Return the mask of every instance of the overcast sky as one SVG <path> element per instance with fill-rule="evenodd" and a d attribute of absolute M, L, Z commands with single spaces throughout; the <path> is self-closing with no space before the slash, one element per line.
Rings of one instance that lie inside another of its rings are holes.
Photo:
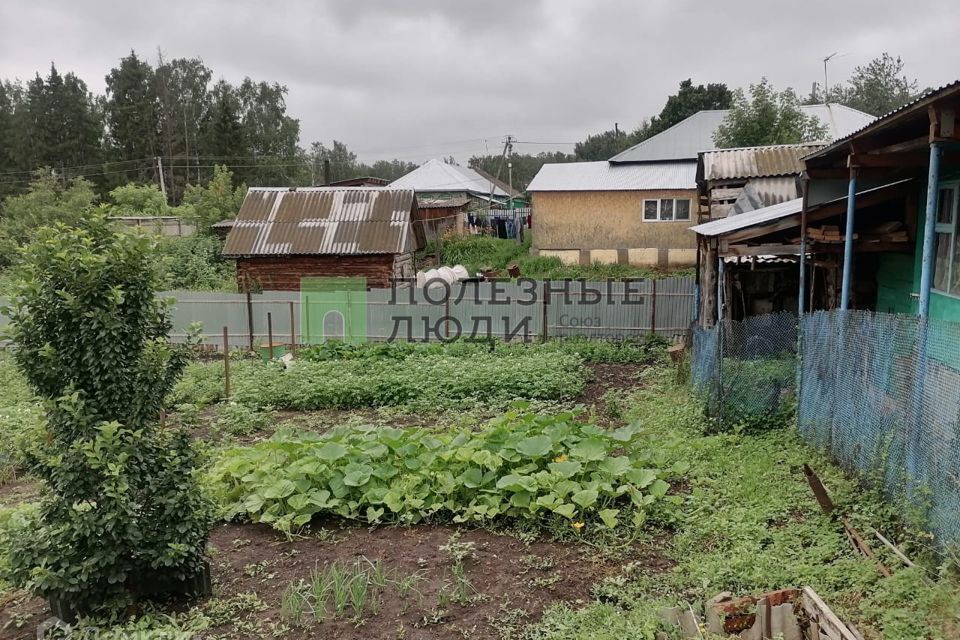
<path fill-rule="evenodd" d="M 28 79 L 54 61 L 61 72 L 74 71 L 96 92 L 103 92 L 105 74 L 132 48 L 155 62 L 158 46 L 166 57 L 200 57 L 219 76 L 236 83 L 246 76 L 288 86 L 288 112 L 301 121 L 301 142 L 342 140 L 364 160 L 398 157 L 418 162 L 451 154 L 464 162 L 472 153 L 498 152 L 505 133 L 527 142 L 570 143 L 617 123 L 630 130 L 644 118 L 656 114 L 683 78 L 743 87 L 765 75 L 779 88 L 792 86 L 803 95 L 823 76 L 823 56 L 839 53 L 829 64 L 830 83 L 847 78 L 854 67 L 888 51 L 905 59 L 908 73 L 925 86 L 939 86 L 960 77 L 960 3 L 955 0 L 816 0 L 798 3 L 768 0 L 366 0 L 314 2 L 176 1 L 142 2 L 5 0 L 0 5 L 0 78 Z M 517 152 L 541 151 L 557 145 L 517 145 Z"/>

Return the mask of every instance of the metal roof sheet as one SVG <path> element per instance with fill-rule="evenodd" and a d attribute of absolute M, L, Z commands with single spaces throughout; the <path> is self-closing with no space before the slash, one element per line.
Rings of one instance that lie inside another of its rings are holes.
<path fill-rule="evenodd" d="M 690 230 L 702 236 L 716 236 L 721 235 L 799 213 L 802 209 L 802 197 L 753 211 L 716 220 L 691 227 Z"/>
<path fill-rule="evenodd" d="M 796 198 L 788 201 L 740 214 L 730 216 L 691 227 L 691 231 L 704 236 L 718 236 L 742 229 L 770 222 L 802 212 L 802 198 Z M 879 186 L 857 191 L 856 196 L 858 197 L 878 191 L 906 184 L 912 180 L 908 178 Z M 808 211 L 830 204 L 846 201 L 847 195 L 824 203 L 812 208 L 808 207 Z"/>
<path fill-rule="evenodd" d="M 645 140 L 611 158 L 610 162 L 644 162 L 689 159 L 695 159 L 700 151 L 710 151 L 716 149 L 713 139 L 715 131 L 728 115 L 729 110 L 705 110 L 697 113 L 664 131 Z M 837 104 L 821 104 L 817 105 L 804 105 L 799 108 L 806 114 L 815 116 L 827 126 L 831 139 L 838 139 L 866 125 L 875 118 L 871 115 Z"/>
<path fill-rule="evenodd" d="M 671 189 L 696 189 L 696 163 L 692 161 L 619 165 L 604 161 L 544 164 L 526 189 L 531 192 L 542 191 L 613 191 Z"/>
<path fill-rule="evenodd" d="M 956 91 L 960 91 L 960 79 L 922 94 L 914 100 L 902 106 L 876 118 L 856 129 L 849 131 L 841 137 L 835 137 L 831 144 L 810 154 L 806 157 L 814 157 L 827 155 L 851 139 L 872 129 L 884 126 L 897 117 L 901 117 L 903 113 L 911 110 L 928 101 L 938 99 Z"/>
<path fill-rule="evenodd" d="M 804 143 L 803 144 L 737 148 L 708 151 L 699 153 L 698 180 L 725 180 L 747 178 L 759 178 L 798 175 L 803 169 L 801 158 L 825 146 L 828 143 Z"/>
<path fill-rule="evenodd" d="M 232 229 L 227 236 L 223 251 L 223 256 L 308 255 L 339 254 L 406 253 L 424 246 L 423 231 L 416 224 L 416 200 L 413 190 L 352 187 L 312 187 L 299 189 L 279 188 L 249 188 Z"/>
<path fill-rule="evenodd" d="M 491 186 L 491 181 L 484 178 L 471 168 L 448 164 L 439 159 L 431 159 L 413 171 L 392 182 L 389 187 L 400 189 L 412 189 L 418 193 L 443 192 L 465 192 L 489 196 L 492 192 L 494 196 L 506 198 L 508 194 L 495 184 Z"/>

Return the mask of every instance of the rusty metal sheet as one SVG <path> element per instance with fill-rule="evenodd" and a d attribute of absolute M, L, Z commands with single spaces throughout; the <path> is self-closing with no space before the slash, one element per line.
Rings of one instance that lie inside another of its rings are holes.
<path fill-rule="evenodd" d="M 415 195 L 411 189 L 311 187 L 298 189 L 276 188 L 250 188 L 225 243 L 223 255 L 228 257 L 247 256 L 305 255 L 342 255 L 384 253 L 407 253 L 423 247 L 424 242 Z"/>

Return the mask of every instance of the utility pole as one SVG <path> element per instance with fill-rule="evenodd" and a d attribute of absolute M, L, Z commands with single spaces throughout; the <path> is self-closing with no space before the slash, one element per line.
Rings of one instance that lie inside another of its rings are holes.
<path fill-rule="evenodd" d="M 161 156 L 156 157 L 160 187 L 164 198 L 165 204 L 167 204 L 167 194 L 165 184 Z"/>
<path fill-rule="evenodd" d="M 331 164 L 329 159 L 323 159 L 323 172 L 324 186 L 329 186 L 331 182 Z"/>

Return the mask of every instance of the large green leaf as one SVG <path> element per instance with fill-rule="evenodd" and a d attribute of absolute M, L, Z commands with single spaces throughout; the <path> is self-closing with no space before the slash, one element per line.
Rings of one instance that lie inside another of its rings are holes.
<path fill-rule="evenodd" d="M 552 450 L 553 442 L 550 437 L 543 435 L 526 437 L 519 441 L 514 448 L 523 455 L 530 458 L 536 458 L 545 456 Z"/>
<path fill-rule="evenodd" d="M 582 465 L 580 462 L 572 460 L 565 460 L 561 462 L 553 462 L 548 465 L 548 469 L 553 473 L 563 478 L 571 478 L 582 470 Z"/>
<path fill-rule="evenodd" d="M 296 491 L 296 487 L 293 482 L 287 479 L 282 479 L 275 482 L 265 489 L 263 493 L 263 496 L 268 499 L 278 499 L 288 496 Z"/>
<path fill-rule="evenodd" d="M 598 491 L 591 489 L 586 489 L 575 493 L 571 497 L 572 501 L 583 508 L 588 508 L 596 502 L 599 496 Z"/>
<path fill-rule="evenodd" d="M 602 460 L 598 465 L 598 469 L 612 478 L 616 478 L 624 474 L 631 469 L 631 464 L 629 459 L 621 456 L 611 457 Z"/>
<path fill-rule="evenodd" d="M 570 455 L 584 461 L 595 461 L 602 460 L 608 456 L 608 450 L 607 443 L 598 438 L 587 438 L 579 442 L 570 449 Z"/>
<path fill-rule="evenodd" d="M 348 453 L 348 449 L 341 444 L 336 442 L 329 442 L 316 449 L 316 455 L 320 458 L 328 462 L 333 462 L 343 457 Z"/>

